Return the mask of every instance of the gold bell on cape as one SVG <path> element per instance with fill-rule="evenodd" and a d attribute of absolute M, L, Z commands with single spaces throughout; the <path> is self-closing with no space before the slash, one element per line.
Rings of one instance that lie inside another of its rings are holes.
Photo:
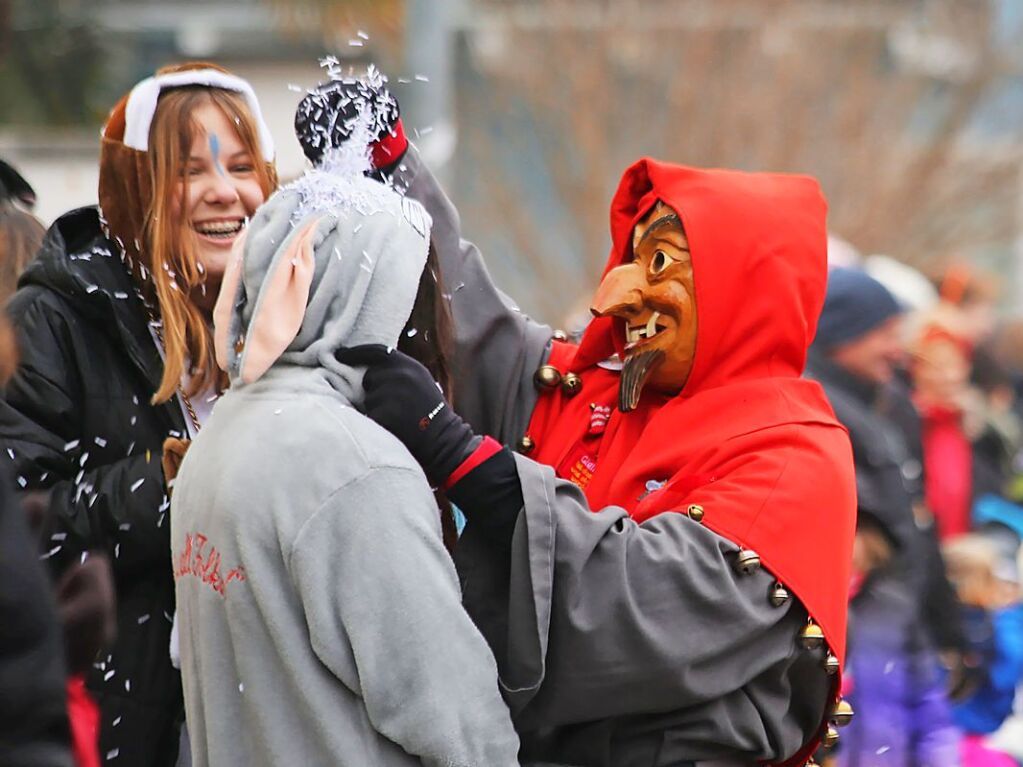
<path fill-rule="evenodd" d="M 535 447 L 535 441 L 528 435 L 524 435 L 520 441 L 518 447 L 520 453 L 525 454 L 529 454 Z"/>
<path fill-rule="evenodd" d="M 791 595 L 781 582 L 777 582 L 771 590 L 769 597 L 771 604 L 776 607 L 780 607 L 790 600 Z"/>
<path fill-rule="evenodd" d="M 581 391 L 582 385 L 582 381 L 580 377 L 574 373 L 570 372 L 561 377 L 561 387 L 564 394 L 569 397 L 573 397 Z"/>
<path fill-rule="evenodd" d="M 847 726 L 852 720 L 854 715 L 854 711 L 851 705 L 844 699 L 840 699 L 836 704 L 831 716 L 834 724 L 840 727 Z"/>
<path fill-rule="evenodd" d="M 687 508 L 686 512 L 689 518 L 696 522 L 701 522 L 704 517 L 704 508 L 698 504 L 690 504 Z"/>
<path fill-rule="evenodd" d="M 825 671 L 829 675 L 834 675 L 839 671 L 840 667 L 839 659 L 833 653 L 828 653 L 825 659 L 824 664 Z"/>
<path fill-rule="evenodd" d="M 834 747 L 838 742 L 840 738 L 839 731 L 834 726 L 829 725 L 823 738 L 822 743 L 824 747 L 829 749 Z"/>
<path fill-rule="evenodd" d="M 736 569 L 743 574 L 750 574 L 759 569 L 761 562 L 759 555 L 754 551 L 746 549 L 740 549 L 735 565 Z"/>
<path fill-rule="evenodd" d="M 811 620 L 807 624 L 800 632 L 800 641 L 803 647 L 808 650 L 814 650 L 820 648 L 824 642 L 824 635 L 822 629 Z"/>
<path fill-rule="evenodd" d="M 562 381 L 562 377 L 560 372 L 555 366 L 546 364 L 539 367 L 534 374 L 534 383 L 537 388 L 550 390 L 556 388 Z"/>

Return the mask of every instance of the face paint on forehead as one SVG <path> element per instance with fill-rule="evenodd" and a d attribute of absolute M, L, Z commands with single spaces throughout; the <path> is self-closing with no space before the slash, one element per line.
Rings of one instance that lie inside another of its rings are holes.
<path fill-rule="evenodd" d="M 226 173 L 220 161 L 219 155 L 220 151 L 220 145 L 219 138 L 216 133 L 211 133 L 209 136 L 209 145 L 215 168 L 220 176 L 226 176 Z"/>

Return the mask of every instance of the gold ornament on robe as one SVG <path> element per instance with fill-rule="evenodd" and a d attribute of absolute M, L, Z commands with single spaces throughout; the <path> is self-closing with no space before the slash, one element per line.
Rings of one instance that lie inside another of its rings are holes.
<path fill-rule="evenodd" d="M 743 574 L 750 574 L 759 569 L 761 562 L 759 555 L 754 551 L 746 549 L 741 549 L 738 555 L 735 566 L 738 571 Z"/>
<path fill-rule="evenodd" d="M 555 366 L 546 364 L 539 367 L 534 374 L 534 384 L 539 389 L 549 390 L 557 387 L 562 381 L 562 377 L 560 372 Z"/>
<path fill-rule="evenodd" d="M 805 649 L 810 650 L 820 649 L 824 642 L 824 635 L 822 629 L 811 620 L 807 624 L 800 632 L 800 642 Z"/>
<path fill-rule="evenodd" d="M 791 596 L 788 590 L 778 581 L 771 590 L 769 597 L 771 604 L 776 607 L 780 607 L 789 601 Z"/>
<path fill-rule="evenodd" d="M 851 705 L 844 699 L 840 699 L 836 704 L 831 716 L 831 718 L 836 725 L 840 727 L 847 726 L 852 720 L 854 715 L 854 711 Z"/>

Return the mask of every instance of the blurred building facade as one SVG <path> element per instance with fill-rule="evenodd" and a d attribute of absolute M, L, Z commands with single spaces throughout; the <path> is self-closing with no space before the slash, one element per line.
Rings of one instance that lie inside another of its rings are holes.
<path fill-rule="evenodd" d="M 481 245 L 497 280 L 530 312 L 558 324 L 594 286 L 608 249 L 607 207 L 623 169 L 642 155 L 697 165 L 811 173 L 820 179 L 830 203 L 832 230 L 865 253 L 883 252 L 926 269 L 959 257 L 1003 274 L 1009 300 L 1023 297 L 1023 56 L 1015 44 L 1023 30 L 1023 5 L 1015 0 L 649 0 L 250 0 L 232 3 L 204 0 L 34 0 L 53 9 L 61 23 L 89 30 L 103 59 L 103 74 L 94 80 L 95 102 L 107 109 L 121 92 L 162 63 L 183 58 L 210 58 L 253 80 L 278 139 L 283 177 L 298 174 L 303 164 L 289 125 L 298 94 L 288 84 L 306 87 L 318 79 L 316 59 L 333 52 L 359 66 L 371 60 L 393 76 L 411 133 L 441 174 L 461 212 L 465 233 Z M 71 205 L 93 202 L 100 114 L 59 130 L 0 111 L 0 153 L 20 165 L 40 191 L 40 214 L 49 220 Z M 15 12 L 12 39 L 23 39 L 38 18 Z M 44 68 L 76 53 L 58 50 L 38 55 Z M 65 63 L 48 77 L 64 82 L 74 68 Z M 15 45 L 5 47 L 7 57 L 29 55 Z"/>

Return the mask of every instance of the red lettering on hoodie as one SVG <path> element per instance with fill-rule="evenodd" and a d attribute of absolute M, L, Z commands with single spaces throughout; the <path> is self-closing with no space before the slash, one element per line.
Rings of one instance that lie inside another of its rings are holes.
<path fill-rule="evenodd" d="M 187 576 L 196 578 L 223 597 L 228 584 L 234 581 L 242 582 L 246 580 L 244 567 L 236 567 L 227 572 L 226 577 L 221 574 L 221 552 L 211 543 L 207 549 L 208 537 L 200 533 L 188 533 L 185 537 L 184 547 L 174 559 L 174 568 L 173 572 L 175 580 Z"/>

